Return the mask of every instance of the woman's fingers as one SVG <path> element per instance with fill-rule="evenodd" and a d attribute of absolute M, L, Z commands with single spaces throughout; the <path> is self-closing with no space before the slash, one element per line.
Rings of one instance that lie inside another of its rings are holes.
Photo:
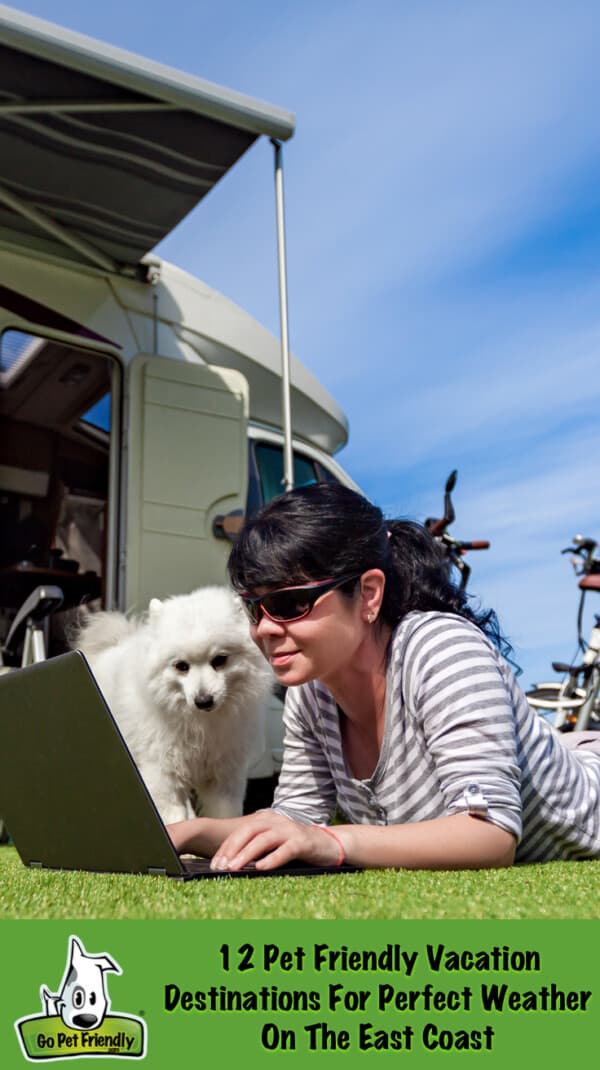
<path fill-rule="evenodd" d="M 277 846 L 281 844 L 282 840 L 281 834 L 277 834 L 272 830 L 267 829 L 257 833 L 237 854 L 229 854 L 226 858 L 226 863 L 221 864 L 220 859 L 213 859 L 212 868 L 238 869 L 252 862 L 256 862 Z"/>
<path fill-rule="evenodd" d="M 249 817 L 242 828 L 237 830 L 222 843 L 212 860 L 212 869 L 239 868 L 259 858 L 273 847 L 289 838 L 298 827 L 292 820 L 276 814 L 263 814 Z"/>
<path fill-rule="evenodd" d="M 260 858 L 256 862 L 256 868 L 263 870 L 271 870 L 283 865 L 299 857 L 298 850 L 295 850 L 291 842 L 287 841 L 281 844 L 268 854 Z"/>
<path fill-rule="evenodd" d="M 236 856 L 247 844 L 251 842 L 260 830 L 256 826 L 250 816 L 241 827 L 224 839 L 213 855 L 213 868 L 226 868 L 232 858 Z"/>
<path fill-rule="evenodd" d="M 318 826 L 301 825 L 282 815 L 266 812 L 249 816 L 224 840 L 214 854 L 211 864 L 213 870 L 237 870 L 253 862 L 261 869 L 271 869 L 284 864 L 293 859 L 299 859 L 319 865 L 338 865 L 340 848 L 337 838 Z"/>
<path fill-rule="evenodd" d="M 219 852 L 218 856 L 213 857 L 211 864 L 212 869 L 238 869 L 260 859 L 270 851 L 286 840 L 281 834 L 277 834 L 272 830 L 265 830 L 256 833 L 241 849 L 234 853 L 233 851 Z"/>

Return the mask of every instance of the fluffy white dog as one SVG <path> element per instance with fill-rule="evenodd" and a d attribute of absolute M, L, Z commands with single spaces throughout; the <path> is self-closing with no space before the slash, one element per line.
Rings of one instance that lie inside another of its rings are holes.
<path fill-rule="evenodd" d="M 90 614 L 70 643 L 84 653 L 165 824 L 200 813 L 217 818 L 241 815 L 249 766 L 264 750 L 263 706 L 273 682 L 271 671 L 249 635 L 248 622 L 238 598 L 225 587 L 208 587 L 161 601 L 153 598 L 146 616 L 136 620 L 112 611 Z"/>

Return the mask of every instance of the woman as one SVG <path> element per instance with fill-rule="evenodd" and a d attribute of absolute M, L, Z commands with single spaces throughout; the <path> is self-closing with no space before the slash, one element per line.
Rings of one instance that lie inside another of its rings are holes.
<path fill-rule="evenodd" d="M 520 861 L 600 857 L 600 754 L 587 748 L 567 749 L 545 721 L 531 711 L 502 652 L 510 649 L 500 635 L 494 613 L 477 614 L 451 580 L 449 567 L 437 543 L 419 524 L 384 520 L 380 510 L 360 495 L 338 484 L 318 484 L 285 493 L 266 506 L 244 529 L 228 560 L 230 577 L 249 613 L 253 638 L 286 688 L 284 764 L 272 808 L 234 820 L 198 818 L 169 827 L 176 849 L 211 855 L 213 869 L 235 870 L 252 861 L 265 871 L 297 858 L 323 866 L 345 861 L 363 867 L 454 868 L 501 867 Z M 328 826 L 337 809 L 347 823 Z"/>

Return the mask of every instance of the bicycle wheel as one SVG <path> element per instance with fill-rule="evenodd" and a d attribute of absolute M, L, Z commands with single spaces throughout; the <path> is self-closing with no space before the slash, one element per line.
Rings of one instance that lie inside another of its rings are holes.
<path fill-rule="evenodd" d="M 575 726 L 578 717 L 579 711 L 586 701 L 586 689 L 575 687 L 567 681 L 563 683 L 551 681 L 545 682 L 525 693 L 529 704 L 535 710 L 555 713 L 552 722 L 554 728 L 566 730 Z"/>
<path fill-rule="evenodd" d="M 576 688 L 569 693 L 561 682 L 545 682 L 526 692 L 526 696 L 530 705 L 536 709 L 543 709 L 551 711 L 556 711 L 560 710 L 571 711 L 578 709 L 583 705 L 586 695 L 585 689 Z"/>

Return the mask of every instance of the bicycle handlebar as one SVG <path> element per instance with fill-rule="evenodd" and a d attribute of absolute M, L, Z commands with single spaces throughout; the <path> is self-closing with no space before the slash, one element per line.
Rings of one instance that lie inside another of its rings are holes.
<path fill-rule="evenodd" d="M 590 538 L 584 537 L 580 535 L 576 535 L 573 539 L 574 545 L 566 548 L 561 551 L 561 553 L 574 553 L 580 555 L 587 554 L 591 556 L 598 545 L 596 541 Z"/>
<path fill-rule="evenodd" d="M 573 566 L 577 575 L 588 574 L 592 572 L 600 571 L 600 561 L 593 555 L 598 545 L 595 540 L 578 535 L 573 538 L 574 545 L 568 547 L 561 551 L 562 554 L 569 553 L 581 559 L 579 563 L 572 558 Z"/>
<path fill-rule="evenodd" d="M 447 559 L 461 573 L 460 589 L 465 591 L 471 570 L 463 555 L 472 550 L 485 550 L 490 548 L 490 542 L 486 540 L 475 540 L 465 541 L 456 539 L 448 533 L 447 529 L 455 520 L 455 512 L 451 496 L 457 481 L 457 471 L 453 470 L 446 481 L 444 499 L 444 515 L 440 518 L 429 518 L 425 520 L 424 526 L 440 545 Z"/>

